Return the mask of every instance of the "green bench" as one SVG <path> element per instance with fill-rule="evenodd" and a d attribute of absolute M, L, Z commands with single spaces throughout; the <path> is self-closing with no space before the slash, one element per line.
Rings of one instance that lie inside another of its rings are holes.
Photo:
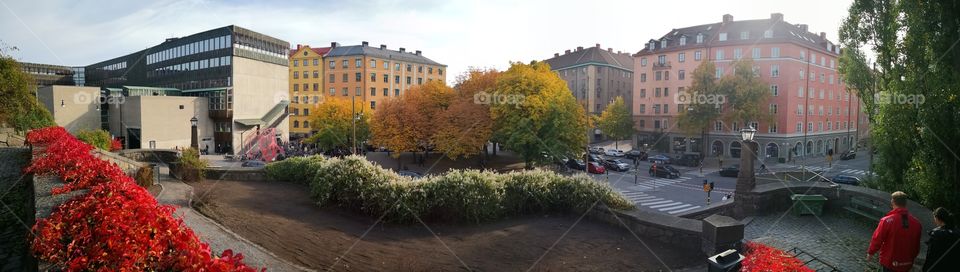
<path fill-rule="evenodd" d="M 851 213 L 873 221 L 877 221 L 884 216 L 890 209 L 889 207 L 885 206 L 880 201 L 870 198 L 855 196 L 851 196 L 849 203 L 844 209 Z"/>

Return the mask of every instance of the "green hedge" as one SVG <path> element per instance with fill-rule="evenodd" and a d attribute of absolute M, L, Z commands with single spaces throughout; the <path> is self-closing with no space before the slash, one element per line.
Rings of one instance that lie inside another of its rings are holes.
<path fill-rule="evenodd" d="M 111 140 L 112 140 L 110 135 L 107 131 L 100 129 L 96 129 L 94 130 L 82 130 L 77 133 L 76 137 L 80 140 L 97 148 L 104 150 L 110 150 Z"/>
<path fill-rule="evenodd" d="M 372 163 L 361 157 L 350 156 L 345 158 L 317 159 L 293 159 L 272 163 L 267 166 L 268 175 L 273 179 L 300 182 L 312 173 L 316 174 L 310 179 L 311 195 L 320 206 L 334 205 L 372 216 L 384 216 L 384 220 L 396 222 L 413 222 L 417 219 L 450 222 L 478 222 L 499 219 L 505 216 L 551 212 L 582 212 L 599 200 L 599 203 L 615 209 L 632 209 L 633 205 L 606 185 L 595 181 L 584 175 L 568 177 L 547 171 L 537 170 L 514 172 L 503 174 L 473 170 L 454 170 L 439 176 L 432 176 L 416 179 L 399 175 Z"/>
<path fill-rule="evenodd" d="M 322 162 L 325 158 L 321 155 L 314 155 L 307 157 L 296 157 L 288 158 L 280 162 L 272 163 L 268 164 L 265 168 L 266 173 L 271 179 L 281 181 L 289 181 L 306 185 L 310 183 L 310 182 L 316 174 L 316 169 L 319 167 L 312 165 Z"/>

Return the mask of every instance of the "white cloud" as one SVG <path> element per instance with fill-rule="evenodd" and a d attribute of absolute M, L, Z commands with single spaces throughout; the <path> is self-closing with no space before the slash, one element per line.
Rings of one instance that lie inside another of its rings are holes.
<path fill-rule="evenodd" d="M 373 45 L 386 44 L 393 49 L 404 46 L 408 51 L 421 50 L 425 56 L 448 65 L 449 81 L 469 67 L 487 67 L 506 68 L 509 61 L 526 61 L 548 58 L 567 49 L 599 43 L 605 48 L 630 52 L 637 52 L 647 40 L 658 37 L 674 28 L 717 22 L 727 12 L 738 20 L 767 18 L 773 12 L 783 13 L 787 22 L 808 24 L 812 32 L 826 32 L 830 40 L 837 41 L 837 29 L 845 16 L 850 1 L 813 0 L 809 1 L 636 1 L 514 0 L 460 1 L 425 0 L 419 1 L 267 1 L 263 2 L 243 1 L 172 0 L 143 2 L 125 1 L 82 2 L 78 1 L 9 2 L 0 0 L 0 40 L 20 48 L 14 55 L 24 61 L 70 65 L 87 65 L 155 45 L 172 36 L 181 36 L 233 24 L 285 40 L 294 45 L 328 46 L 331 41 L 354 45 L 367 40 Z"/>

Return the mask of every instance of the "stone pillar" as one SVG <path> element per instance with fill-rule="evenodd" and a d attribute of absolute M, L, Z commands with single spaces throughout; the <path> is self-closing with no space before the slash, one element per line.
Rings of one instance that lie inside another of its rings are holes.
<path fill-rule="evenodd" d="M 737 180 L 734 196 L 735 206 L 733 212 L 733 216 L 741 219 L 755 213 L 756 200 L 752 192 L 756 185 L 755 169 L 754 164 L 756 160 L 758 147 L 758 143 L 754 141 L 744 141 L 742 145 L 740 163 L 740 168 Z"/>
<path fill-rule="evenodd" d="M 701 249 L 705 255 L 710 256 L 714 255 L 729 249 L 734 249 L 742 253 L 742 247 L 744 235 L 744 225 L 739 221 L 731 217 L 714 214 L 702 220 Z"/>

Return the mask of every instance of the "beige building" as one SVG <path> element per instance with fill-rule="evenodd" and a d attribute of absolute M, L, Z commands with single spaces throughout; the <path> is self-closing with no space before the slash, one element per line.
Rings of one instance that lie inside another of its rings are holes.
<path fill-rule="evenodd" d="M 71 133 L 75 134 L 81 130 L 91 130 L 101 128 L 101 118 L 99 108 L 100 89 L 95 87 L 53 85 L 39 88 L 37 92 L 37 96 L 39 101 L 52 115 L 56 124 L 65 128 Z"/>
<path fill-rule="evenodd" d="M 324 72 L 323 57 L 330 49 L 329 47 L 323 48 L 312 48 L 308 45 L 298 45 L 296 49 L 290 51 L 289 79 L 290 83 L 289 90 L 289 95 L 291 103 L 289 107 L 290 119 L 289 123 L 291 137 L 296 138 L 307 137 L 311 134 L 312 128 L 310 124 L 310 112 L 322 102 L 322 91 L 324 84 Z"/>
<path fill-rule="evenodd" d="M 160 149 L 168 149 L 189 147 L 191 143 L 191 118 L 197 117 L 198 123 L 198 146 L 201 150 L 207 147 L 212 151 L 213 147 L 213 120 L 207 115 L 208 99 L 200 97 L 168 96 L 131 96 L 122 98 L 122 103 L 108 104 L 111 134 L 119 136 L 120 128 L 125 128 L 127 132 L 128 142 L 141 143 L 141 148 Z"/>

